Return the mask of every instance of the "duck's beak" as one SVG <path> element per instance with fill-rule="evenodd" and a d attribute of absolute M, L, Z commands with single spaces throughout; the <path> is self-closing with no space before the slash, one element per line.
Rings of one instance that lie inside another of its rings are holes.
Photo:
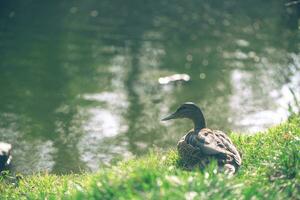
<path fill-rule="evenodd" d="M 171 119 L 175 119 L 178 118 L 178 114 L 176 113 L 177 112 L 173 113 L 167 116 L 160 120 L 162 121 L 166 121 Z"/>

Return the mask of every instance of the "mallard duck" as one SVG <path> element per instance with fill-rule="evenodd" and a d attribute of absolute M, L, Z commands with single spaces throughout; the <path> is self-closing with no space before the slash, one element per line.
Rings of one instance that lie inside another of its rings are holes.
<path fill-rule="evenodd" d="M 194 128 L 181 138 L 177 145 L 178 152 L 186 168 L 191 168 L 198 164 L 201 168 L 206 166 L 210 161 L 212 159 L 216 159 L 219 166 L 230 174 L 234 174 L 238 169 L 241 165 L 242 161 L 241 157 L 237 149 L 230 139 L 226 134 L 221 131 L 217 130 L 212 130 L 206 127 L 205 119 L 203 114 L 200 108 L 195 104 L 191 102 L 186 102 L 179 107 L 175 112 L 162 119 L 164 121 L 172 119 L 183 118 L 187 118 L 192 120 L 194 124 Z"/>

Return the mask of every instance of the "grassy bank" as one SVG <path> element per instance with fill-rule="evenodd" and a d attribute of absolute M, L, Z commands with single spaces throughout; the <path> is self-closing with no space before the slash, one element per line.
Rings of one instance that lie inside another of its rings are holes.
<path fill-rule="evenodd" d="M 215 165 L 211 165 L 204 171 L 197 170 L 191 171 L 185 171 L 180 168 L 177 155 L 175 150 L 171 150 L 167 152 L 154 151 L 141 158 L 135 159 L 120 163 L 114 166 L 101 169 L 98 173 L 92 174 L 71 175 L 61 176 L 42 174 L 15 178 L 8 176 L 1 179 L 0 188 L 0 199 L 194 199 L 300 199 L 300 117 L 293 117 L 289 121 L 262 133 L 258 133 L 252 136 L 233 134 L 231 136 L 234 142 L 243 155 L 243 163 L 241 168 L 235 177 L 228 177 L 225 175 L 216 173 Z"/>

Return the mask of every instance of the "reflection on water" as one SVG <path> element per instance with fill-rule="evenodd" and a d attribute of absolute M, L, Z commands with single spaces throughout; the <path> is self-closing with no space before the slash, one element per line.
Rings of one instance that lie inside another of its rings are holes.
<path fill-rule="evenodd" d="M 158 120 L 185 101 L 193 101 L 202 107 L 210 127 L 227 131 L 231 130 L 250 133 L 259 131 L 278 123 L 287 118 L 289 109 L 299 113 L 300 65 L 298 19 L 299 10 L 297 6 L 287 8 L 283 2 L 240 1 L 232 0 L 224 2 L 216 1 L 205 2 L 197 1 L 135 1 L 125 3 L 119 0 L 107 1 L 88 0 L 83 2 L 73 1 L 58 1 L 41 2 L 35 1 L 1 2 L 0 11 L 0 139 L 14 144 L 14 162 L 15 170 L 30 173 L 43 170 L 59 173 L 79 172 L 83 170 L 97 170 L 101 165 L 148 152 L 150 148 L 157 147 L 166 149 L 175 146 L 178 139 L 191 127 L 191 123 L 180 121 L 162 123 Z M 178 81 L 178 74 L 184 74 L 183 81 Z"/>

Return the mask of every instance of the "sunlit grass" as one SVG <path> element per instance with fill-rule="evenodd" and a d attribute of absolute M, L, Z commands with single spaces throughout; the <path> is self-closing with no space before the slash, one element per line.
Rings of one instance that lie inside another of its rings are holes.
<path fill-rule="evenodd" d="M 245 135 L 231 134 L 232 139 L 242 153 L 243 159 L 242 167 L 235 176 L 229 177 L 223 174 L 217 173 L 216 165 L 212 164 L 206 170 L 202 171 L 196 169 L 192 171 L 183 170 L 180 166 L 177 154 L 175 150 L 171 150 L 164 152 L 153 150 L 147 155 L 139 158 L 121 162 L 111 167 L 106 167 L 101 169 L 95 174 L 68 175 L 62 176 L 43 174 L 15 178 L 8 175 L 2 177 L 0 187 L 0 191 L 1 199 L 299 199 L 300 195 L 300 117 L 293 117 L 289 121 L 262 133 L 258 133 L 254 135 Z"/>

